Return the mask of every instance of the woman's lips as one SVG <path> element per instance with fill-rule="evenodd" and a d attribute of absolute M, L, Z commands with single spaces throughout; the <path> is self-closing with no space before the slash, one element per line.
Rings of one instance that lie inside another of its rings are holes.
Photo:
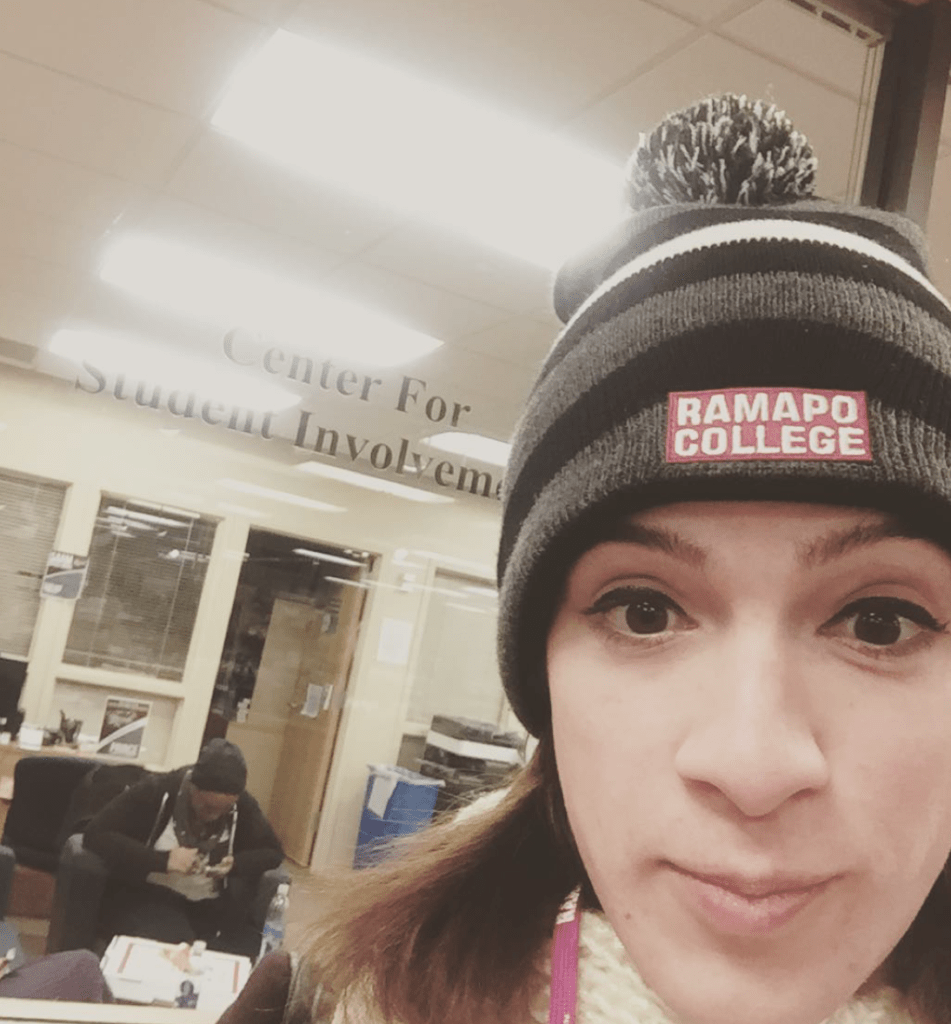
<path fill-rule="evenodd" d="M 754 936 L 767 934 L 784 926 L 821 894 L 832 879 L 778 878 L 745 879 L 737 876 L 695 873 L 673 865 L 675 883 L 689 908 L 715 931 L 734 936 Z"/>

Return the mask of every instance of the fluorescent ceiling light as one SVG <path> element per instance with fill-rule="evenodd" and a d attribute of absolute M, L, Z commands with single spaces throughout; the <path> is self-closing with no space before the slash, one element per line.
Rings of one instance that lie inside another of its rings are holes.
<path fill-rule="evenodd" d="M 372 589 L 389 590 L 406 593 L 408 588 L 392 584 L 374 580 L 351 580 L 329 575 L 323 577 L 324 581 L 337 583 L 342 585 L 356 587 L 363 589 Z"/>
<path fill-rule="evenodd" d="M 488 614 L 492 613 L 487 609 L 458 603 L 456 602 L 448 601 L 444 603 L 444 607 L 451 608 L 473 613 L 482 614 Z"/>
<path fill-rule="evenodd" d="M 332 582 L 342 585 L 354 587 L 362 589 L 368 589 L 371 584 L 363 581 L 350 580 L 343 578 L 328 575 L 322 578 L 327 582 Z"/>
<path fill-rule="evenodd" d="M 279 345 L 294 351 L 343 357 L 368 366 L 392 366 L 415 359 L 441 346 L 440 340 L 365 308 L 321 292 L 300 281 L 278 276 L 263 265 L 254 266 L 177 242 L 145 234 L 129 234 L 116 239 L 104 254 L 99 276 L 107 282 L 178 313 L 228 329 L 237 325 L 261 334 L 266 344 Z"/>
<path fill-rule="evenodd" d="M 146 523 L 129 520 L 115 516 L 106 516 L 101 519 L 109 528 L 118 527 L 125 531 L 132 529 L 148 532 L 155 532 L 156 528 Z"/>
<path fill-rule="evenodd" d="M 289 390 L 226 365 L 170 350 L 161 344 L 115 332 L 92 330 L 60 329 L 55 332 L 48 347 L 50 352 L 77 364 L 87 362 L 110 374 L 124 374 L 147 384 L 173 390 L 193 391 L 205 398 L 255 411 L 279 411 L 300 403 L 300 396 Z"/>
<path fill-rule="evenodd" d="M 422 503 L 450 503 L 454 501 L 453 497 L 428 491 L 334 466 L 308 461 L 298 465 L 297 469 L 307 473 L 335 480 L 340 482 Z"/>
<path fill-rule="evenodd" d="M 146 508 L 190 519 L 196 519 L 200 518 L 200 513 L 183 509 L 173 506 L 153 503 L 138 499 L 127 499 L 127 505 L 139 508 Z"/>
<path fill-rule="evenodd" d="M 217 502 L 217 507 L 227 513 L 252 519 L 265 518 L 270 518 L 270 514 L 262 512 L 254 508 L 222 501 Z"/>
<path fill-rule="evenodd" d="M 621 168 L 580 146 L 403 71 L 352 52 L 279 30 L 234 77 L 211 122 L 215 127 L 283 163 L 397 209 L 467 235 L 532 262 L 553 267 L 616 223 L 620 217 Z"/>
<path fill-rule="evenodd" d="M 450 431 L 440 433 L 423 438 L 423 443 L 447 452 L 476 459 L 488 463 L 500 466 L 506 466 L 511 450 L 511 444 L 481 435 L 472 433 Z"/>
<path fill-rule="evenodd" d="M 175 561 L 180 560 L 184 562 L 208 562 L 208 556 L 188 550 L 172 549 L 163 557 L 169 560 Z"/>
<path fill-rule="evenodd" d="M 426 549 L 411 549 L 411 553 L 452 567 L 459 570 L 472 572 L 478 577 L 491 579 L 494 573 L 493 567 L 458 557 Z"/>
<path fill-rule="evenodd" d="M 337 513 L 347 511 L 343 507 L 308 498 L 303 496 L 258 485 L 246 481 L 227 478 L 223 478 L 216 481 L 220 485 L 239 492 L 319 511 Z"/>
<path fill-rule="evenodd" d="M 349 566 L 365 568 L 365 563 L 360 561 L 313 550 L 304 548 L 294 548 L 293 552 L 300 555 L 308 557 L 314 560 Z"/>
<path fill-rule="evenodd" d="M 170 526 L 179 528 L 186 527 L 188 524 L 176 519 L 169 518 L 122 508 L 115 506 L 108 506 L 106 510 L 107 514 L 114 517 L 126 517 L 146 524 Z"/>

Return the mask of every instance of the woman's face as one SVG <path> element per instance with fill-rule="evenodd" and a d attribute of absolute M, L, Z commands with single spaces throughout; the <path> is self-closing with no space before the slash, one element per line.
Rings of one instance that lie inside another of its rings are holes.
<path fill-rule="evenodd" d="M 685 1024 L 809 1024 L 823 1020 L 869 979 L 906 931 L 951 850 L 951 557 L 930 542 L 905 536 L 876 512 L 771 503 L 698 503 L 670 506 L 634 516 L 575 563 L 549 636 L 547 652 L 556 758 L 569 819 L 590 878 L 607 915 L 644 978 Z"/>

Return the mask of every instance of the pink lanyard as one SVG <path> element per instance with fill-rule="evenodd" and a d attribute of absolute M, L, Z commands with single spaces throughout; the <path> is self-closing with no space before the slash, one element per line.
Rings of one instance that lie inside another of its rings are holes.
<path fill-rule="evenodd" d="M 557 916 L 552 943 L 549 1024 L 574 1024 L 577 1004 L 579 924 L 578 904 L 580 893 L 578 888 L 567 897 Z"/>

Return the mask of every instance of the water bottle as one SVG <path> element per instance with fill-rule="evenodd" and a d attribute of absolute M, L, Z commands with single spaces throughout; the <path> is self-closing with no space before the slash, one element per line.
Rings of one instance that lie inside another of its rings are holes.
<path fill-rule="evenodd" d="M 258 960 L 264 957 L 266 953 L 282 948 L 285 932 L 287 911 L 289 902 L 288 895 L 289 887 L 287 883 L 281 883 L 270 903 L 262 932 L 262 940 Z"/>

